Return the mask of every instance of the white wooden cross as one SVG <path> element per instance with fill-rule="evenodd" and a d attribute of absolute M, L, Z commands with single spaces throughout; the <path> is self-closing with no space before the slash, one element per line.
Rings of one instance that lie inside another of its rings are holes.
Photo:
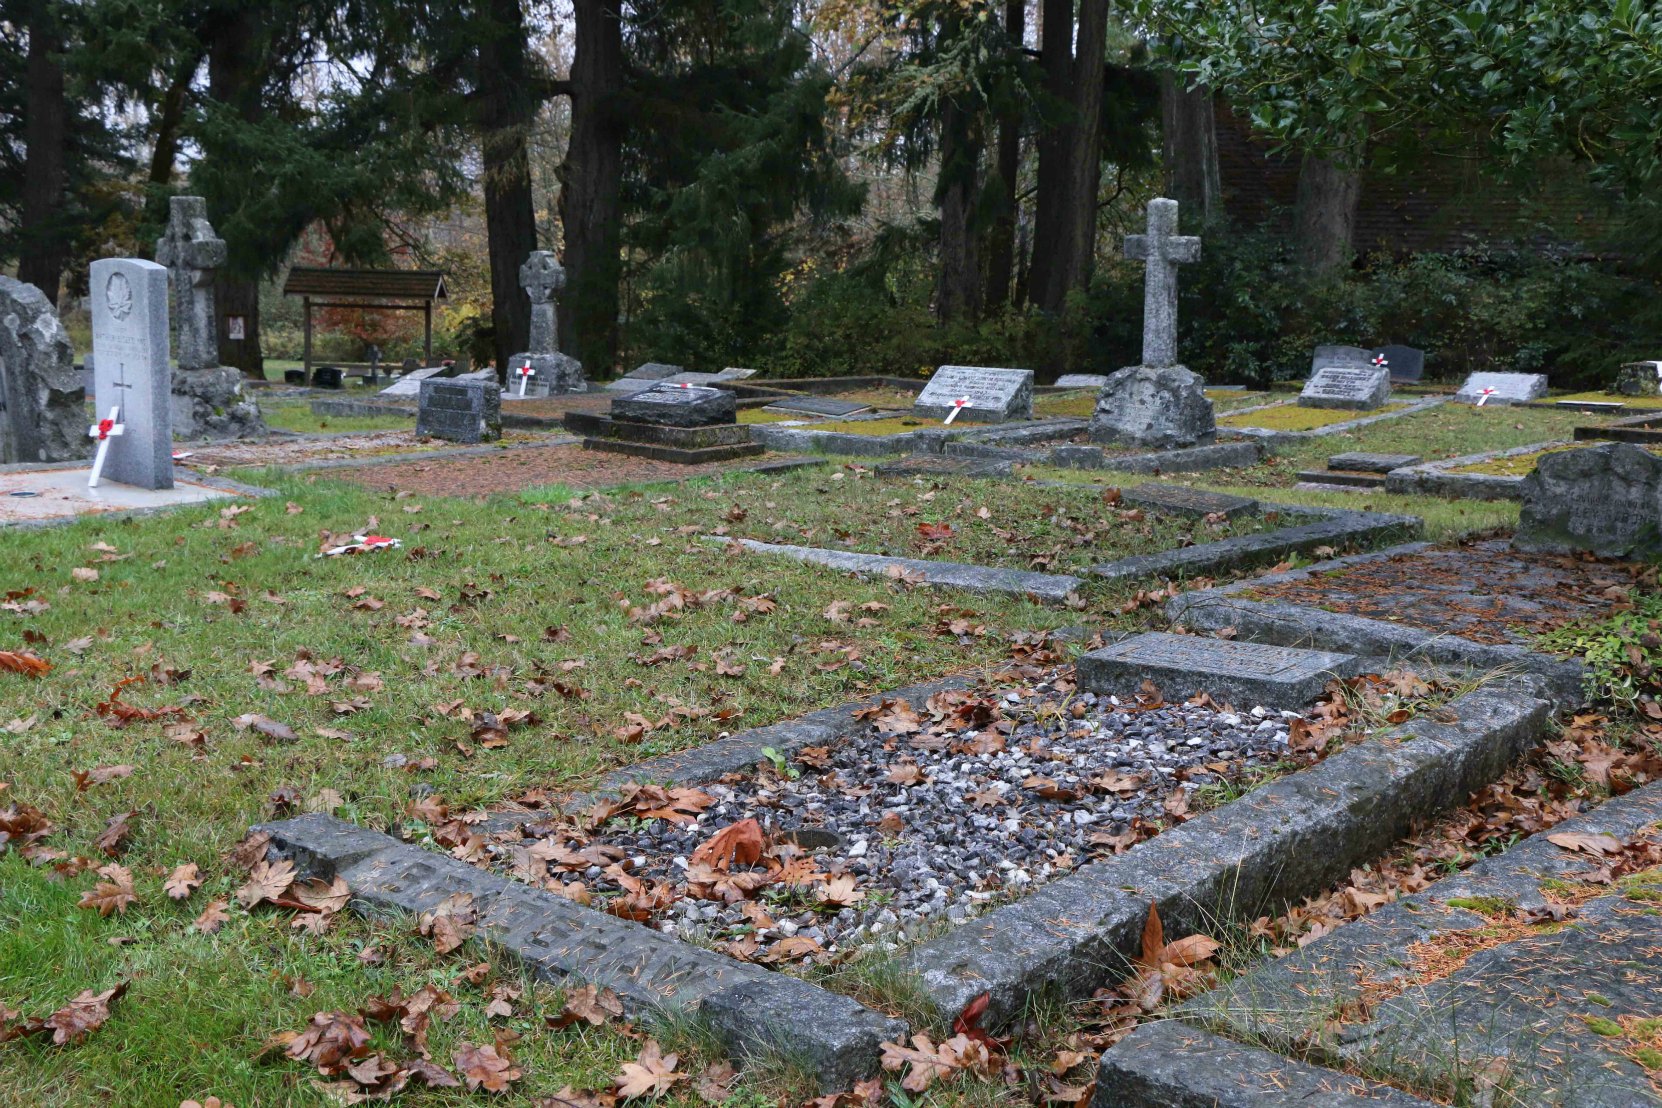
<path fill-rule="evenodd" d="M 951 424 L 969 402 L 969 397 L 960 397 L 952 402 L 952 409 L 945 418 L 943 424 Z"/>
<path fill-rule="evenodd" d="M 529 377 L 536 375 L 530 361 L 527 361 L 517 372 L 519 379 L 518 397 L 523 398 L 526 396 L 526 389 Z"/>
<path fill-rule="evenodd" d="M 1480 407 L 1484 405 L 1489 398 L 1498 391 L 1492 387 L 1486 387 L 1481 390 L 1479 401 L 1478 399 L 1476 406 Z"/>
<path fill-rule="evenodd" d="M 124 434 L 125 426 L 118 422 L 120 411 L 120 405 L 111 407 L 110 416 L 89 428 L 89 437 L 97 438 L 98 444 L 88 483 L 89 488 L 97 488 L 106 459 L 111 437 Z"/>

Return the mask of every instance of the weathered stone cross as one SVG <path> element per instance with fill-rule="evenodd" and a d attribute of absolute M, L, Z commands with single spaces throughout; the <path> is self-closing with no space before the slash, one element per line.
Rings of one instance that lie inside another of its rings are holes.
<path fill-rule="evenodd" d="M 554 294 L 564 289 L 566 282 L 565 272 L 549 251 L 532 251 L 520 270 L 520 282 L 532 304 L 529 350 L 530 354 L 555 354 L 558 350 Z"/>
<path fill-rule="evenodd" d="M 218 327 L 213 293 L 214 271 L 226 261 L 226 243 L 217 237 L 207 217 L 205 201 L 202 197 L 174 196 L 170 203 L 170 218 L 165 235 L 156 242 L 156 262 L 168 267 L 178 333 L 177 360 L 181 370 L 209 368 L 218 365 Z"/>
<path fill-rule="evenodd" d="M 1145 261 L 1145 297 L 1142 366 L 1158 368 L 1176 365 L 1177 265 L 1196 261 L 1200 258 L 1201 241 L 1199 237 L 1177 235 L 1179 206 L 1176 200 L 1155 197 L 1147 205 L 1147 234 L 1126 236 L 1125 257 Z"/>

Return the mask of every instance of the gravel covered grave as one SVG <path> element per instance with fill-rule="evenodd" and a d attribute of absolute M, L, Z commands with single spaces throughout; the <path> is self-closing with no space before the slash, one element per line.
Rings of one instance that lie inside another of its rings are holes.
<path fill-rule="evenodd" d="M 1291 715 L 1262 709 L 1230 713 L 1208 704 L 1164 704 L 1154 695 L 1126 702 L 1074 690 L 1071 666 L 999 695 L 958 691 L 935 694 L 920 714 L 900 700 L 867 710 L 862 733 L 836 746 L 804 749 L 796 758 L 695 788 L 637 787 L 616 801 L 604 801 L 585 817 L 531 823 L 523 832 L 530 839 L 497 850 L 522 878 L 683 937 L 714 943 L 737 957 L 775 962 L 818 961 L 851 947 L 886 946 L 937 921 L 955 922 L 1100 856 L 1120 852 L 1203 808 L 1235 796 L 1242 781 L 1288 765 Z"/>

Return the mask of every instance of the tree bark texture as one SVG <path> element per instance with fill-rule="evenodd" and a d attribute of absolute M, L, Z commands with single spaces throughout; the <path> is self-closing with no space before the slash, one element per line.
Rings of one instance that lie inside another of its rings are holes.
<path fill-rule="evenodd" d="M 1338 159 L 1308 153 L 1301 164 L 1294 218 L 1294 236 L 1298 263 L 1309 274 L 1322 274 L 1348 264 L 1352 256 L 1356 220 L 1362 185 L 1359 155 Z"/>
<path fill-rule="evenodd" d="M 562 351 L 580 359 L 589 377 L 609 376 L 616 367 L 618 340 L 622 150 L 625 126 L 620 107 L 623 78 L 622 26 L 615 0 L 574 0 L 576 30 L 571 75 L 571 137 L 561 170 L 560 211 L 564 246 L 562 261 L 567 273 L 567 292 L 559 304 L 559 334 Z"/>
<path fill-rule="evenodd" d="M 61 215 L 65 199 L 68 114 L 61 33 L 45 0 L 32 4 L 26 67 L 27 107 L 25 130 L 26 157 L 21 209 L 24 244 L 18 267 L 18 279 L 39 288 L 54 305 L 58 303 L 61 275 L 69 255 L 68 232 Z"/>
<path fill-rule="evenodd" d="M 988 235 L 984 307 L 995 310 L 1010 302 L 1015 264 L 1016 229 L 1019 216 L 1018 188 L 1019 184 L 1022 116 L 1020 110 L 1004 113 L 999 119 L 996 160 L 998 211 Z M 1019 51 L 1024 40 L 1026 0 L 1006 0 L 1004 26 L 1013 48 Z"/>
<path fill-rule="evenodd" d="M 531 88 L 531 67 L 520 0 L 483 0 L 489 31 L 478 53 L 479 125 L 484 178 L 483 189 L 491 277 L 495 359 L 499 379 L 505 381 L 510 356 L 528 349 L 530 333 L 530 304 L 518 281 L 519 268 L 537 246 L 534 203 L 528 153 L 529 139 L 539 104 Z"/>
<path fill-rule="evenodd" d="M 1170 71 L 1161 74 L 1161 95 L 1164 175 L 1166 194 L 1180 203 L 1180 219 L 1188 227 L 1199 227 L 1222 217 L 1221 182 L 1213 97 L 1209 86 L 1186 89 L 1183 77 Z"/>
<path fill-rule="evenodd" d="M 1058 311 L 1065 299 L 1070 261 L 1067 255 L 1071 241 L 1066 193 L 1069 184 L 1074 124 L 1072 118 L 1057 118 L 1071 112 L 1073 73 L 1073 0 L 1043 0 L 1041 9 L 1040 60 L 1047 99 L 1045 110 L 1051 117 L 1041 124 L 1037 140 L 1037 190 L 1032 256 L 1028 278 L 1030 299 L 1043 311 Z"/>
<path fill-rule="evenodd" d="M 1085 288 L 1094 269 L 1098 200 L 1100 185 L 1103 104 L 1109 0 L 1081 0 L 1074 72 L 1075 126 L 1069 163 L 1069 182 L 1066 196 L 1069 218 L 1068 266 L 1063 294 Z"/>
<path fill-rule="evenodd" d="M 257 122 L 267 114 L 262 97 L 265 71 L 259 10 L 248 5 L 222 10 L 210 25 L 208 36 L 208 96 L 236 111 L 245 121 Z M 220 364 L 239 367 L 250 378 L 264 379 L 264 369 L 259 307 L 259 267 L 251 261 L 237 258 L 233 253 L 215 275 L 215 305 L 219 318 L 215 322 Z M 244 316 L 246 337 L 240 342 L 229 341 L 223 321 L 228 314 Z"/>
<path fill-rule="evenodd" d="M 936 198 L 940 221 L 938 272 L 935 309 L 938 321 L 976 320 L 981 308 L 981 277 L 977 233 L 974 220 L 979 178 L 980 137 L 974 116 L 949 99 L 940 120 L 940 164 Z"/>

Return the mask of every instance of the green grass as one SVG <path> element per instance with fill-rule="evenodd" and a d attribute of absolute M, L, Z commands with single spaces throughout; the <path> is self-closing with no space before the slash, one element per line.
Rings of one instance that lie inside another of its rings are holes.
<path fill-rule="evenodd" d="M 869 475 L 830 480 L 821 472 L 807 471 L 789 476 L 778 489 L 750 488 L 730 495 L 731 508 L 744 516 L 727 523 L 727 532 L 738 537 L 890 555 L 1055 572 L 1081 572 L 1102 561 L 1212 541 L 1267 527 L 1257 519 L 1221 524 L 1109 506 L 1098 489 L 1030 488 L 1015 496 L 1009 482 L 958 478 L 878 481 Z M 923 534 L 919 527 L 950 526 L 951 535 Z"/>
<path fill-rule="evenodd" d="M 91 871 L 65 878 L 0 855 L 0 1000 L 39 1015 L 82 991 L 133 980 L 108 1025 L 75 1049 L 28 1043 L 0 1047 L 0 1085 L 17 1104 L 175 1105 L 186 1096 L 218 1095 L 237 1104 L 328 1104 L 297 1063 L 253 1060 L 268 1033 L 301 1027 L 312 1012 L 448 975 L 477 958 L 468 950 L 444 959 L 402 938 L 407 923 L 380 930 L 342 919 L 331 936 L 303 938 L 282 918 L 232 907 L 232 924 L 210 939 L 185 929 L 205 902 L 241 881 L 221 856 L 253 823 L 273 816 L 273 792 L 290 788 L 303 800 L 338 792 L 341 816 L 381 829 L 397 825 L 417 788 L 430 788 L 456 807 L 485 806 L 536 788 L 581 788 L 610 767 L 936 675 L 1000 662 L 1010 633 L 1076 623 L 1128 625 L 1119 589 L 1093 589 L 1083 614 L 1015 600 L 957 597 L 770 558 L 732 556 L 697 540 L 739 502 L 797 505 L 840 483 L 826 472 L 794 482 L 754 475 L 637 490 L 572 502 L 562 489 L 478 502 L 378 495 L 330 481 L 248 473 L 278 493 L 227 519 L 213 505 L 127 522 L 95 520 L 41 532 L 0 532 L 8 590 L 30 590 L 51 606 L 33 615 L 0 610 L 0 649 L 32 649 L 55 664 L 38 680 L 0 672 L 0 729 L 5 754 L 0 804 L 34 804 L 55 824 L 46 846 L 85 857 L 112 814 L 137 809 L 126 863 L 138 877 L 139 904 L 106 920 L 74 904 L 97 880 Z M 515 1055 L 538 1077 L 503 1102 L 522 1105 L 567 1083 L 589 1088 L 636 1047 L 614 1033 L 547 1033 L 533 1018 Z M 150 708 L 183 703 L 207 742 L 199 752 L 167 739 L 160 720 L 113 729 L 94 710 L 121 678 L 151 673 L 154 665 L 188 674 L 175 685 L 129 685 L 124 700 Z M 772 598 L 778 608 L 735 622 L 736 602 L 719 598 L 644 627 L 628 611 L 660 599 L 651 581 Z M 435 708 L 457 701 L 474 710 L 530 709 L 539 717 L 494 751 L 470 742 L 468 722 Z M 381 675 L 381 688 L 358 692 L 333 679 L 322 696 L 282 673 L 304 653 Z M 372 528 L 401 537 L 409 549 L 356 558 L 314 559 L 321 533 Z M 161 874 L 184 859 L 201 865 L 209 884 L 181 907 L 161 895 Z M 971 609 L 988 633 L 965 638 L 936 632 L 943 605 Z M 231 721 L 253 711 L 292 726 L 296 742 L 273 743 Z M 71 772 L 120 763 L 136 766 L 132 775 L 78 792 Z M 392 944 L 386 972 L 359 967 L 355 949 L 369 941 Z M 629 712 L 661 725 L 633 747 L 614 734 Z M 698 650 L 686 660 L 647 666 L 655 637 Z M 867 509 L 906 490 L 849 475 L 869 498 Z M 284 692 L 249 669 L 256 660 L 274 666 Z M 330 703 L 358 695 L 370 705 L 338 716 Z M 745 667 L 742 677 L 717 674 L 715 653 Z M 414 1104 L 461 1103 L 459 1095 L 406 1095 Z M 286 995 L 294 977 L 318 986 L 308 999 Z M 852 606 L 853 619 L 826 617 L 835 600 Z M 97 582 L 75 581 L 73 567 L 97 568 Z M 561 680 L 571 695 L 527 682 Z M 100 541 L 120 552 L 100 562 Z M 215 593 L 246 603 L 239 613 Z M 79 656 L 67 644 L 90 636 Z"/>
<path fill-rule="evenodd" d="M 356 416 L 318 415 L 312 411 L 309 402 L 278 402 L 266 401 L 261 403 L 261 410 L 268 426 L 274 429 L 308 434 L 342 432 L 396 430 L 414 430 L 414 419 L 391 416 Z"/>
<path fill-rule="evenodd" d="M 1220 427 L 1245 427 L 1294 432 L 1315 430 L 1341 423 L 1393 413 L 1408 407 L 1408 403 L 1396 403 L 1366 411 L 1305 407 L 1294 404 L 1284 404 L 1279 406 L 1222 418 L 1218 422 Z"/>

